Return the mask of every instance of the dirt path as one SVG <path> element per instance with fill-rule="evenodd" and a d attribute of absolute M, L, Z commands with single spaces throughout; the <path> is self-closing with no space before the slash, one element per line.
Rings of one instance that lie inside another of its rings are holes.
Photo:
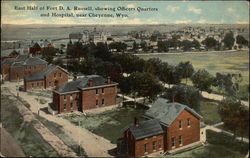
<path fill-rule="evenodd" d="M 85 151 L 89 157 L 112 157 L 112 155 L 108 153 L 111 150 L 115 148 L 116 148 L 116 144 L 112 144 L 109 140 L 104 139 L 104 138 L 94 134 L 91 132 L 83 128 L 76 126 L 65 119 L 45 113 L 44 111 L 40 111 L 39 115 L 50 121 L 62 126 L 65 133 L 71 137 L 75 142 L 78 142 Z M 19 92 L 19 96 L 26 101 L 31 105 L 30 109 L 33 113 L 37 113 L 39 108 L 47 107 L 49 103 L 43 105 L 38 103 L 36 100 L 37 96 L 28 95 L 26 92 Z M 6 86 L 11 89 L 10 90 L 13 94 L 17 94 L 17 92 L 15 88 L 16 87 L 11 84 L 15 84 L 13 82 Z"/>
<path fill-rule="evenodd" d="M 13 96 L 14 94 L 10 92 L 10 93 L 5 90 L 3 90 L 2 93 L 4 95 L 8 95 L 11 93 L 12 96 L 10 96 L 11 100 L 13 100 L 17 106 L 16 106 L 18 109 L 20 113 L 24 118 L 24 121 L 29 122 L 34 121 L 37 123 L 34 123 L 34 128 L 38 131 L 36 132 L 40 133 L 44 140 L 48 142 L 59 154 L 60 155 L 66 157 L 76 157 L 76 153 L 70 148 L 66 145 L 65 145 L 63 141 L 56 136 L 49 130 L 38 120 L 37 120 L 29 109 L 23 105 L 23 103 L 18 100 Z"/>

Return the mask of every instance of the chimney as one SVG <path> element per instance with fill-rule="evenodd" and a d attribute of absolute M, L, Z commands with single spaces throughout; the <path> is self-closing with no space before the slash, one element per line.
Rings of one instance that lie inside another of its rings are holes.
<path fill-rule="evenodd" d="M 107 84 L 111 84 L 111 78 L 109 77 L 107 77 Z"/>
<path fill-rule="evenodd" d="M 134 124 L 137 128 L 139 125 L 139 121 L 135 116 L 134 118 Z"/>
<path fill-rule="evenodd" d="M 93 87 L 93 79 L 89 79 L 89 87 Z"/>

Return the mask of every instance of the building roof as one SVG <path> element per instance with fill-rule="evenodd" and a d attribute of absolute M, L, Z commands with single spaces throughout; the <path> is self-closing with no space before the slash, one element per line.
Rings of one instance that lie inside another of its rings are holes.
<path fill-rule="evenodd" d="M 152 119 L 150 120 L 144 121 L 140 123 L 139 124 L 138 126 L 134 125 L 132 125 L 128 126 L 125 130 L 129 129 L 136 140 L 137 140 L 153 136 L 158 135 L 164 133 L 164 131 L 161 126 L 158 120 L 156 119 Z"/>
<path fill-rule="evenodd" d="M 79 89 L 88 88 L 89 88 L 89 85 L 88 84 L 90 79 L 94 80 L 93 81 L 93 87 L 100 86 L 108 85 L 107 84 L 106 79 L 98 75 L 89 75 L 82 78 L 79 78 L 74 81 L 69 82 L 62 85 L 56 92 L 61 93 L 65 93 L 69 92 L 78 91 Z M 118 83 L 112 82 L 112 84 L 116 84 Z"/>
<path fill-rule="evenodd" d="M 15 58 L 8 58 L 4 60 L 1 64 L 9 64 L 9 65 L 13 63 L 15 60 Z"/>
<path fill-rule="evenodd" d="M 67 73 L 68 73 L 67 71 L 59 66 L 53 65 L 52 64 L 50 65 L 45 69 L 41 72 L 32 74 L 33 75 L 27 76 L 25 77 L 26 81 L 32 81 L 43 80 L 45 76 L 47 76 L 51 73 L 57 68 L 61 69 L 62 70 Z"/>
<path fill-rule="evenodd" d="M 195 116 L 199 118 L 202 118 L 202 116 L 186 105 L 181 104 L 176 102 L 173 102 L 169 103 L 167 99 L 162 98 L 158 98 L 153 104 L 151 108 L 148 110 L 146 112 L 144 116 L 144 117 L 148 118 L 152 118 L 159 119 L 162 124 L 169 126 L 179 115 L 183 110 L 187 110 Z"/>
<path fill-rule="evenodd" d="M 42 65 L 46 65 L 47 63 L 46 61 L 40 58 L 36 57 L 31 57 L 28 55 L 21 55 L 17 56 L 18 57 L 12 59 L 8 59 L 4 60 L 2 64 L 8 64 L 12 65 L 10 66 L 11 68 L 18 67 L 29 66 Z"/>
<path fill-rule="evenodd" d="M 44 60 L 40 58 L 36 57 L 31 57 L 27 58 L 24 62 L 24 65 L 30 66 L 37 65 L 42 65 L 47 64 L 47 61 Z"/>

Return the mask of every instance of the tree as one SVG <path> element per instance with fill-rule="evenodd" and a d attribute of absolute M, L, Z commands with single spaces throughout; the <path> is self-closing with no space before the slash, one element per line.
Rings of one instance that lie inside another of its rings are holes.
<path fill-rule="evenodd" d="M 186 78 L 186 85 L 187 83 L 187 78 L 192 76 L 194 72 L 194 69 L 192 64 L 188 61 L 186 62 L 180 62 L 177 67 L 178 68 L 182 78 Z"/>
<path fill-rule="evenodd" d="M 57 49 L 44 49 L 42 52 L 41 50 L 42 58 L 46 60 L 49 64 L 52 63 L 53 59 L 57 52 L 58 54 L 59 50 Z"/>
<path fill-rule="evenodd" d="M 225 36 L 223 40 L 222 40 L 224 43 L 226 48 L 230 49 L 231 50 L 234 44 L 234 40 L 235 41 L 233 32 L 228 32 Z"/>
<path fill-rule="evenodd" d="M 210 88 L 213 83 L 215 79 L 209 72 L 204 69 L 199 69 L 198 71 L 193 74 L 191 78 L 192 82 L 195 85 L 193 86 L 197 88 L 201 91 L 206 91 L 211 92 L 211 88 Z"/>
<path fill-rule="evenodd" d="M 227 98 L 221 102 L 218 111 L 225 126 L 229 129 L 233 131 L 234 135 L 238 134 L 242 136 L 244 133 L 248 132 L 249 128 L 249 110 L 243 105 L 242 105 L 240 101 L 234 100 Z"/>
<path fill-rule="evenodd" d="M 195 88 L 190 86 L 180 85 L 176 85 L 171 88 L 167 89 L 167 90 L 163 97 L 168 99 L 169 100 L 174 102 L 178 102 L 189 106 L 191 108 L 195 109 L 196 111 L 200 111 L 200 102 L 202 99 L 202 97 L 198 89 Z"/>
<path fill-rule="evenodd" d="M 125 43 L 119 42 L 113 42 L 109 44 L 109 49 L 115 49 L 119 52 L 124 52 L 126 50 L 127 46 Z"/>
<path fill-rule="evenodd" d="M 145 72 L 148 72 L 153 74 L 157 76 L 161 75 L 160 74 L 160 70 L 162 65 L 162 61 L 158 58 L 151 58 L 147 60 L 146 63 L 145 68 Z"/>
<path fill-rule="evenodd" d="M 205 45 L 207 49 L 216 48 L 219 42 L 217 41 L 212 37 L 207 37 L 206 39 L 202 41 L 202 45 L 203 43 Z"/>
<path fill-rule="evenodd" d="M 235 98 L 238 99 L 239 97 L 238 92 L 239 94 L 240 88 L 240 83 L 241 83 L 243 79 L 241 74 L 234 74 L 228 73 L 224 74 L 220 73 L 216 73 L 216 77 L 215 79 L 214 86 L 216 86 L 222 91 L 223 97 L 224 98 L 226 94 L 226 96 L 230 96 Z"/>
<path fill-rule="evenodd" d="M 243 36 L 239 35 L 237 35 L 236 38 L 236 43 L 239 44 L 239 48 L 242 48 L 242 45 L 247 46 L 249 42 L 248 43 L 248 39 L 247 41 Z"/>
<path fill-rule="evenodd" d="M 192 45 L 193 45 L 191 41 L 187 40 L 183 40 L 181 43 L 181 44 L 183 51 L 187 51 L 191 49 Z"/>
<path fill-rule="evenodd" d="M 194 39 L 192 42 L 192 46 L 196 49 L 200 49 L 200 45 L 201 46 L 198 40 Z"/>
<path fill-rule="evenodd" d="M 138 96 L 144 97 L 144 100 L 143 105 L 145 102 L 146 97 L 148 100 L 153 101 L 157 96 L 159 94 L 163 91 L 163 86 L 159 83 L 159 79 L 155 77 L 155 76 L 150 73 L 145 72 L 141 73 L 139 72 L 135 72 L 137 73 L 133 73 L 129 76 L 131 79 L 131 81 L 133 86 L 132 91 L 133 91 L 135 95 L 136 92 Z"/>

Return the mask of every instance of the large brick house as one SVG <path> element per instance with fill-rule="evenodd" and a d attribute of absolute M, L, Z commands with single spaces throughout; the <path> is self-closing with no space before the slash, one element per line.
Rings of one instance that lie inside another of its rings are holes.
<path fill-rule="evenodd" d="M 124 131 L 123 144 L 125 141 L 125 145 L 127 156 L 132 157 L 138 157 L 145 156 L 154 152 L 161 151 L 165 152 L 173 150 L 191 144 L 195 143 L 200 141 L 200 121 L 202 117 L 192 109 L 185 105 L 175 102 L 169 103 L 166 99 L 158 98 L 149 110 L 146 112 L 144 117 L 149 120 L 138 123 L 129 126 L 122 131 Z M 120 147 L 118 143 L 118 150 Z"/>
<path fill-rule="evenodd" d="M 82 112 L 89 109 L 92 109 L 116 104 L 117 87 L 117 83 L 111 81 L 109 77 L 106 79 L 100 76 L 96 75 L 90 75 L 85 77 L 76 79 L 73 81 L 64 84 L 60 87 L 57 89 L 53 91 L 53 103 L 50 108 L 51 108 L 59 113 L 65 113 L 75 111 L 80 111 Z"/>
<path fill-rule="evenodd" d="M 24 79 L 24 88 L 27 92 L 27 90 L 38 89 L 43 89 L 54 88 L 57 86 L 59 87 L 65 83 L 68 82 L 68 72 L 64 69 L 58 66 L 54 65 L 49 65 L 48 67 L 41 72 L 32 74 L 33 75 L 27 76 Z"/>
<path fill-rule="evenodd" d="M 3 76 L 3 80 L 14 81 L 21 80 L 25 77 L 24 76 L 30 75 L 34 73 L 40 72 L 47 68 L 47 63 L 46 61 L 36 57 L 32 57 L 28 55 L 20 55 L 15 58 L 13 58 L 5 59 L 1 64 L 1 72 Z"/>

